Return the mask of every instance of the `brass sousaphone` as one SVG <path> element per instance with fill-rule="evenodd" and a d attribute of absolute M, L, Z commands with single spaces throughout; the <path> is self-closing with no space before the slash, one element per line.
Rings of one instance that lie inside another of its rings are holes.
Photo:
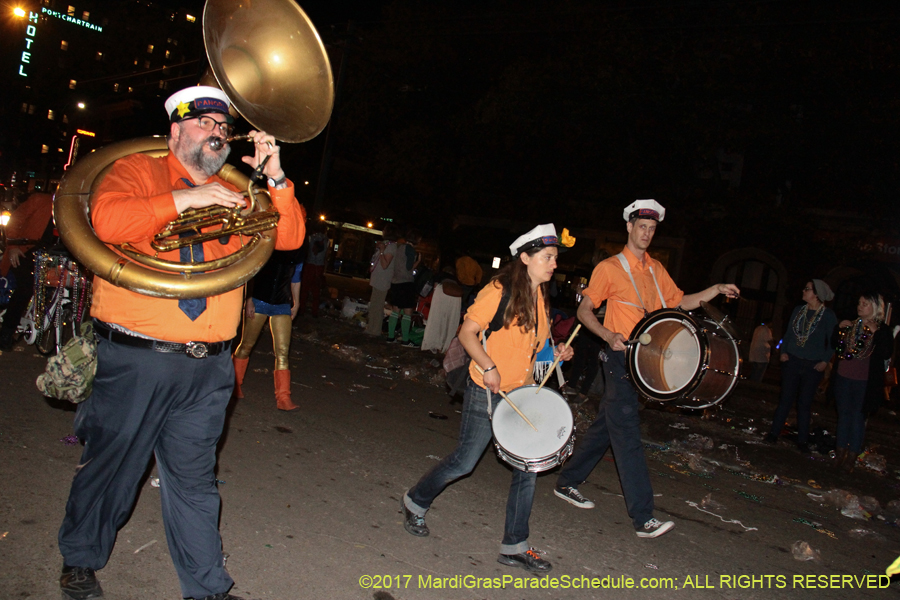
<path fill-rule="evenodd" d="M 296 143 L 311 140 L 323 130 L 331 115 L 334 99 L 333 75 L 324 46 L 308 16 L 291 0 L 207 0 L 203 17 L 204 44 L 214 78 L 239 113 L 256 128 L 272 134 L 278 141 Z M 197 232 L 224 221 L 213 237 L 240 235 L 245 242 L 239 252 L 212 262 L 186 264 L 140 253 L 124 244 L 113 249 L 98 239 L 89 221 L 91 196 L 116 159 L 139 152 L 156 157 L 169 153 L 165 137 L 158 136 L 115 143 L 90 154 L 65 173 L 54 199 L 54 215 L 62 241 L 77 260 L 95 274 L 113 284 L 149 296 L 184 299 L 206 297 L 223 293 L 243 285 L 264 266 L 275 246 L 277 216 L 264 190 L 252 191 L 250 179 L 226 163 L 218 175 L 257 199 L 262 217 L 239 211 L 215 217 L 212 223 L 200 220 L 188 210 L 179 219 Z"/>

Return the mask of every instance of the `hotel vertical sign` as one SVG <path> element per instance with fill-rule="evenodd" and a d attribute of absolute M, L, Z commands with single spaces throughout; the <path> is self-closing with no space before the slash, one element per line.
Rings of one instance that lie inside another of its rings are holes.
<path fill-rule="evenodd" d="M 29 10 L 29 15 L 25 33 L 25 50 L 22 51 L 18 73 L 21 76 L 28 76 L 27 70 L 30 65 L 32 52 L 32 44 L 34 43 L 36 34 L 36 26 L 39 20 L 39 14 Z"/>

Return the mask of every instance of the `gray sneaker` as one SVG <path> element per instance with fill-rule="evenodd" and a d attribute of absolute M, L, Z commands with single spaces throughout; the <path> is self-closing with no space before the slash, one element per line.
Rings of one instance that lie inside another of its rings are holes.
<path fill-rule="evenodd" d="M 655 538 L 664 534 L 674 528 L 675 524 L 671 521 L 662 522 L 654 518 L 653 518 L 644 524 L 643 529 L 636 530 L 636 536 L 643 538 Z"/>
<path fill-rule="evenodd" d="M 429 529 L 423 517 L 416 515 L 405 506 L 404 498 L 401 498 L 401 509 L 404 516 L 404 527 L 408 533 L 418 537 L 427 537 L 430 533 Z"/>
<path fill-rule="evenodd" d="M 583 497 L 577 488 L 573 486 L 567 487 L 557 487 L 553 490 L 555 495 L 580 508 L 591 509 L 595 507 L 595 503 Z"/>

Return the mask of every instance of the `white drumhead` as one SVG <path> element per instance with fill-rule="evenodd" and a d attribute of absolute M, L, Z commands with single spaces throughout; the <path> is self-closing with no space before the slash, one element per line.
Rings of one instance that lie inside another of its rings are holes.
<path fill-rule="evenodd" d="M 492 416 L 492 426 L 495 439 L 508 453 L 526 459 L 534 459 L 546 457 L 556 453 L 565 445 L 572 433 L 574 422 L 569 406 L 558 392 L 545 388 L 536 394 L 537 385 L 519 387 L 506 394 L 536 427 L 537 433 L 509 405 L 504 399 L 499 402 Z"/>

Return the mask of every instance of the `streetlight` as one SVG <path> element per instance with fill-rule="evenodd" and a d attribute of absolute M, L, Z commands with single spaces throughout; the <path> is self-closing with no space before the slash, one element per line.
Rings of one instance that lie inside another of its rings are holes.
<path fill-rule="evenodd" d="M 13 11 L 14 15 L 15 16 L 19 18 L 24 18 L 26 15 L 25 10 L 20 7 L 15 7 Z"/>

